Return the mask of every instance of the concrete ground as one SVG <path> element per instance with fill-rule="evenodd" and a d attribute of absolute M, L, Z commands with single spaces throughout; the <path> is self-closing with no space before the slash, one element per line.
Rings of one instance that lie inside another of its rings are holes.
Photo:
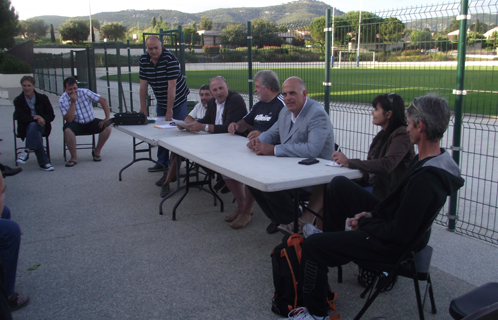
<path fill-rule="evenodd" d="M 258 206 L 254 206 L 253 220 L 245 229 L 233 230 L 223 220 L 224 215 L 235 210 L 231 194 L 221 195 L 225 203 L 225 212 L 221 213 L 207 193 L 192 190 L 178 209 L 176 222 L 171 220 L 171 208 L 178 195 L 165 203 L 165 216 L 159 216 L 160 189 L 153 184 L 161 174 L 146 172 L 151 163 L 143 161 L 135 164 L 123 172 L 123 181 L 118 181 L 118 170 L 132 160 L 132 138 L 115 129 L 102 152 L 102 162 L 93 162 L 89 149 L 79 153 L 77 166 L 70 168 L 64 167 L 62 139 L 62 119 L 55 94 L 49 94 L 56 116 L 50 138 L 52 164 L 56 171 L 46 172 L 40 170 L 33 156 L 23 167 L 21 174 L 6 178 L 6 204 L 11 208 L 13 220 L 19 223 L 23 232 L 16 286 L 16 291 L 30 296 L 30 305 L 13 313 L 14 320 L 121 319 L 278 319 L 270 310 L 273 289 L 270 253 L 283 237 L 279 234 L 267 235 L 265 228 L 269 222 Z M 427 305 L 425 315 L 428 320 L 450 319 L 448 308 L 451 299 L 487 282 L 496 281 L 497 247 L 474 239 L 451 233 L 436 225 L 433 229 L 431 244 L 435 248 L 431 270 L 438 314 L 432 315 Z M 412 281 L 402 278 L 392 291 L 380 295 L 362 319 L 369 319 L 379 315 L 391 319 L 418 319 Z M 364 301 L 358 296 L 363 289 L 356 282 L 357 270 L 354 264 L 344 266 L 344 282 L 338 285 L 335 270 L 331 270 L 329 280 L 331 288 L 338 293 L 337 310 L 342 319 L 352 319 Z M 0 98 L 0 162 L 11 167 L 15 166 L 12 126 L 13 100 L 20 89 L 0 89 L 9 93 L 8 99 Z"/>

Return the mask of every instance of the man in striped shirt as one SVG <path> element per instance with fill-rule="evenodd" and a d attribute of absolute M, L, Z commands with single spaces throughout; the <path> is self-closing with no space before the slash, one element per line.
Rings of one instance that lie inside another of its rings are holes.
<path fill-rule="evenodd" d="M 174 119 L 183 119 L 186 117 L 187 101 L 187 97 L 190 92 L 185 80 L 180 70 L 177 58 L 168 50 L 162 47 L 162 42 L 155 36 L 149 36 L 146 41 L 146 48 L 147 52 L 142 55 L 139 62 L 140 69 L 139 73 L 140 81 L 140 112 L 147 113 L 146 97 L 148 90 L 148 85 L 150 85 L 154 93 L 157 103 L 156 110 L 156 114 L 159 118 L 164 116 L 167 121 Z M 169 166 L 169 159 L 168 150 L 158 146 L 157 161 L 165 166 L 156 165 L 148 170 L 151 172 L 162 171 Z"/>

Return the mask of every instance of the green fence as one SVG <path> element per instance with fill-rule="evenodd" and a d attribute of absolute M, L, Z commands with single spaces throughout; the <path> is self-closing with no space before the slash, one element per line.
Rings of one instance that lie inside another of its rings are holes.
<path fill-rule="evenodd" d="M 279 76 L 281 83 L 289 76 L 299 76 L 305 81 L 310 97 L 321 102 L 329 109 L 338 144 L 348 157 L 364 159 L 372 138 L 378 129 L 371 122 L 370 103 L 377 94 L 395 92 L 403 97 L 407 106 L 415 97 L 434 92 L 446 98 L 451 106 L 461 110 L 462 116 L 457 112 L 441 144 L 459 158 L 461 170 L 466 183 L 453 202 L 454 211 L 450 215 L 449 201 L 437 219 L 437 223 L 450 226 L 451 230 L 497 244 L 498 164 L 496 147 L 498 107 L 498 54 L 498 1 L 473 1 L 468 8 L 469 17 L 459 2 L 375 12 L 361 12 L 352 12 L 339 16 L 331 12 L 329 20 L 324 17 L 292 24 L 269 25 L 256 20 L 246 24 L 232 26 L 212 37 L 213 44 L 185 50 L 184 57 L 187 82 L 191 90 L 191 100 L 198 100 L 198 88 L 214 76 L 221 75 L 226 78 L 230 89 L 239 92 L 250 107 L 256 98 L 252 92 L 252 75 L 262 69 L 273 69 Z M 139 105 L 138 88 L 138 59 L 140 53 L 126 47 L 95 49 L 96 90 L 109 100 L 113 111 L 137 110 Z M 35 73 L 58 74 L 53 79 L 60 78 L 61 71 L 69 67 L 65 55 L 54 58 L 60 60 L 61 70 L 54 72 L 51 66 L 35 67 Z M 49 81 L 50 91 L 59 93 L 62 85 Z M 448 215 L 456 217 L 455 227 L 449 223 Z M 456 91 L 458 80 L 463 87 Z M 461 30 L 468 34 L 460 38 Z M 209 39 L 204 35 L 204 44 Z"/>

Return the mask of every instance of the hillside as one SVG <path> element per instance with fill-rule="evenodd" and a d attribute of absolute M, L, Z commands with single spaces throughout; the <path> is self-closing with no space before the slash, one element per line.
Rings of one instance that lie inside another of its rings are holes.
<path fill-rule="evenodd" d="M 210 10 L 192 14 L 178 11 L 158 9 L 156 10 L 127 10 L 116 12 L 105 12 L 92 14 L 92 18 L 98 19 L 101 24 L 108 22 L 121 22 L 128 27 L 132 27 L 138 24 L 142 27 L 149 26 L 152 17 L 160 17 L 172 26 L 185 25 L 195 22 L 200 22 L 202 16 L 206 16 L 214 22 L 223 22 L 221 23 L 236 22 L 244 23 L 256 18 L 262 18 L 273 22 L 278 25 L 284 24 L 286 25 L 291 24 L 298 25 L 311 22 L 314 18 L 325 15 L 326 9 L 332 9 L 332 7 L 320 1 L 312 0 L 298 0 L 279 5 L 273 6 L 254 8 L 245 8 L 247 7 Z M 43 19 L 47 25 L 53 24 L 56 29 L 65 21 L 71 17 L 55 16 L 39 16 L 35 18 Z M 336 8 L 336 14 L 339 16 L 344 13 Z M 87 15 L 75 18 L 89 19 Z"/>

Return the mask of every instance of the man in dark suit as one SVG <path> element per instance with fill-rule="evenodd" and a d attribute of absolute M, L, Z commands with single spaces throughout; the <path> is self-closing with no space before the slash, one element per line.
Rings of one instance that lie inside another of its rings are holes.
<path fill-rule="evenodd" d="M 186 124 L 189 131 L 205 131 L 211 133 L 228 133 L 228 127 L 230 123 L 239 121 L 241 119 L 246 115 L 247 111 L 246 105 L 242 97 L 238 93 L 228 90 L 228 85 L 225 79 L 221 76 L 216 76 L 210 80 L 209 86 L 213 97 L 208 103 L 207 111 L 204 118 Z"/>
<path fill-rule="evenodd" d="M 203 118 L 195 121 L 187 122 L 186 126 L 188 130 L 196 132 L 201 131 L 205 131 L 211 133 L 228 133 L 228 127 L 230 123 L 239 121 L 241 119 L 246 115 L 247 111 L 246 105 L 243 99 L 238 93 L 228 90 L 228 85 L 225 79 L 221 76 L 216 76 L 210 80 L 209 86 L 213 97 L 208 101 L 206 114 Z M 161 197 L 165 197 L 170 191 L 169 185 L 166 181 L 171 181 L 166 178 L 165 183 L 162 186 Z M 176 155 L 173 154 L 171 159 L 172 161 L 176 160 Z M 184 128 L 178 126 L 179 130 Z"/>

